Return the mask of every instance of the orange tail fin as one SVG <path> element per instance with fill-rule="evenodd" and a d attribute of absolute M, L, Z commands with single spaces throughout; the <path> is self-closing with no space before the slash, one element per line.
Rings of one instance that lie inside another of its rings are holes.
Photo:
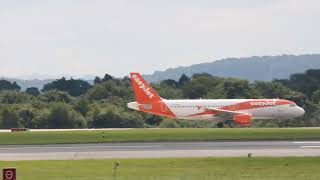
<path fill-rule="evenodd" d="M 130 73 L 132 85 L 134 90 L 136 101 L 139 103 L 146 103 L 151 102 L 158 101 L 162 99 L 158 94 L 150 85 L 139 73 L 133 72 L 131 73 Z"/>

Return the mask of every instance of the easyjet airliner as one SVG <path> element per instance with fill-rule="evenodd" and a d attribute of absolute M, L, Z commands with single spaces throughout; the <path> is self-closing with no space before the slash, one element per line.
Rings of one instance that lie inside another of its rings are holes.
<path fill-rule="evenodd" d="M 250 125 L 252 119 L 288 119 L 303 116 L 305 112 L 304 109 L 298 106 L 292 101 L 280 99 L 212 99 L 178 100 L 167 100 L 160 97 L 157 93 L 144 79 L 139 73 L 130 73 L 133 88 L 135 94 L 136 102 L 131 102 L 127 104 L 129 108 L 144 112 L 167 117 L 181 119 L 187 119 L 210 120 L 218 122 L 218 127 L 223 127 L 224 122 L 231 122 L 242 125 Z"/>

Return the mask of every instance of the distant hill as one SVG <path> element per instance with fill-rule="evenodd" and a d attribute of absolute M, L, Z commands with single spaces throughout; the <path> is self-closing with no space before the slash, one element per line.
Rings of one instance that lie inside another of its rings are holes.
<path fill-rule="evenodd" d="M 178 80 L 182 74 L 185 74 L 189 77 L 196 73 L 208 73 L 215 76 L 226 77 L 235 77 L 252 81 L 259 80 L 269 81 L 275 79 L 286 79 L 292 74 L 297 73 L 301 73 L 308 69 L 320 69 L 320 54 L 314 54 L 310 55 L 302 55 L 296 56 L 292 55 L 272 56 L 263 56 L 259 57 L 257 56 L 245 58 L 229 58 L 206 63 L 197 64 L 185 67 L 170 68 L 164 71 L 156 71 L 151 75 L 143 75 L 149 82 L 158 82 L 167 79 L 171 79 Z M 8 80 L 12 82 L 15 81 L 24 90 L 29 87 L 35 87 L 42 89 L 44 85 L 55 80 L 55 78 L 44 79 L 44 75 L 39 76 L 40 79 L 30 79 L 30 77 L 8 78 L 0 78 Z M 91 84 L 93 84 L 94 75 L 87 75 L 79 79 L 83 79 L 87 81 Z M 34 75 L 32 78 L 36 77 L 38 75 Z"/>
<path fill-rule="evenodd" d="M 22 90 L 24 90 L 29 87 L 36 87 L 41 90 L 45 84 L 52 82 L 55 79 L 46 79 L 42 80 L 38 79 L 27 80 L 12 78 L 0 78 L 3 79 L 7 80 L 11 82 L 15 82 L 20 86 Z"/>
<path fill-rule="evenodd" d="M 180 67 L 168 69 L 164 71 L 157 71 L 150 75 L 146 75 L 144 76 L 148 81 L 153 82 L 158 82 L 167 79 L 171 79 L 178 80 L 183 73 L 189 77 L 196 73 L 207 73 L 211 74 L 215 76 L 226 77 L 235 77 L 245 79 L 252 81 L 259 80 L 267 81 L 275 79 L 283 79 L 288 78 L 291 74 L 303 72 L 308 69 L 320 69 L 320 54 L 313 54 L 311 55 L 301 55 L 297 56 L 293 55 L 271 56 L 263 56 L 259 57 L 257 56 L 245 58 L 229 58 L 215 61 L 207 63 L 203 63 L 189 66 L 185 67 Z"/>
<path fill-rule="evenodd" d="M 42 89 L 44 85 L 49 83 L 57 79 L 27 79 L 29 80 L 14 78 L 3 78 L 5 77 L 1 78 L 0 79 L 4 79 L 9 81 L 11 82 L 15 82 L 20 86 L 23 91 L 30 87 L 36 87 L 40 90 Z M 90 83 L 91 84 L 93 84 L 93 79 L 83 79 L 86 81 Z"/>

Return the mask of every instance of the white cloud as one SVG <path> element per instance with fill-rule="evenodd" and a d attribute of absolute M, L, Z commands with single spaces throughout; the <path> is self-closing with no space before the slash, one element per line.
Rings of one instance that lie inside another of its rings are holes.
<path fill-rule="evenodd" d="M 225 57 L 263 55 L 319 53 L 320 47 L 318 47 L 320 26 L 317 21 L 320 17 L 320 2 L 315 0 L 278 0 L 212 1 L 206 0 L 198 1 L 178 0 L 148 1 L 144 0 L 130 1 L 118 1 L 86 0 L 74 1 L 70 0 L 42 1 L 5 2 L 0 0 L 0 64 L 0 75 L 7 76 L 27 75 L 32 73 L 53 75 L 68 74 L 80 75 L 87 74 L 100 74 L 108 73 L 118 76 L 124 76 L 130 71 L 139 71 L 146 73 L 171 67 L 188 65 Z"/>

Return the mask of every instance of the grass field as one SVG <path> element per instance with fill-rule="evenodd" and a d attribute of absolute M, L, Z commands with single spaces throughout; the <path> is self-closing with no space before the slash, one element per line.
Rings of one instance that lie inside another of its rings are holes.
<path fill-rule="evenodd" d="M 320 157 L 284 157 L 282 158 L 254 158 L 250 159 L 246 158 L 189 158 L 167 159 L 126 159 L 120 160 L 121 164 L 118 170 L 118 179 L 123 180 L 178 180 L 195 180 L 230 179 L 239 180 L 243 179 L 276 180 L 302 180 L 300 179 L 316 180 L 320 179 L 320 174 L 319 167 Z M 20 161 L 0 162 L 0 168 L 7 167 L 16 167 L 19 180 L 100 180 L 113 179 L 113 165 L 116 160 L 71 160 L 69 161 Z"/>
<path fill-rule="evenodd" d="M 64 143 L 88 143 L 111 142 L 156 141 L 203 141 L 226 140 L 239 140 L 243 139 L 248 140 L 276 139 L 280 140 L 291 139 L 320 139 L 320 128 L 231 128 L 219 129 L 215 128 L 207 129 L 193 129 L 189 129 L 137 129 L 123 130 L 83 131 L 39 132 L 22 132 L 16 133 L 4 132 L 0 133 L 0 144 L 41 144 Z"/>

